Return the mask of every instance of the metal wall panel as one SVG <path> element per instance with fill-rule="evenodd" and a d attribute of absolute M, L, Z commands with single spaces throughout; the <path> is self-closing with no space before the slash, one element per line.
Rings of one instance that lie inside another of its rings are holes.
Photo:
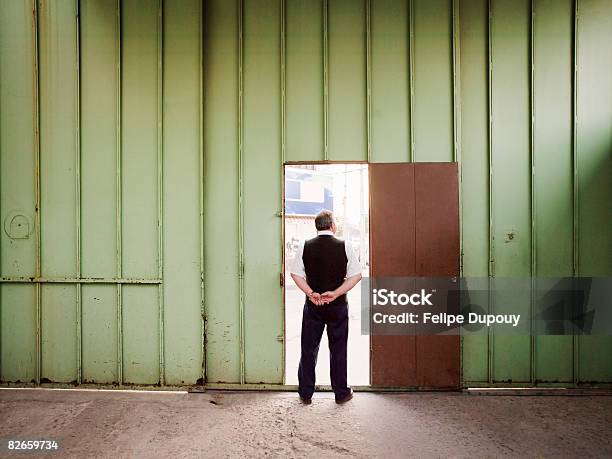
<path fill-rule="evenodd" d="M 206 311 L 206 377 L 209 382 L 240 382 L 241 369 L 240 348 L 240 328 L 239 233 L 238 102 L 239 97 L 238 74 L 238 3 L 219 0 L 206 2 L 204 14 L 204 158 L 204 300 Z"/>
<path fill-rule="evenodd" d="M 371 137 L 372 149 L 371 160 L 375 162 L 398 162 L 407 161 L 410 156 L 410 112 L 409 39 L 409 19 L 407 2 L 398 0 L 374 1 L 371 6 L 371 56 L 372 128 Z"/>
<path fill-rule="evenodd" d="M 73 382 L 77 380 L 78 365 L 77 344 L 79 330 L 77 330 L 77 288 L 73 285 L 54 284 L 41 286 L 41 313 L 40 317 L 41 327 L 41 380 L 64 382 Z"/>
<path fill-rule="evenodd" d="M 283 297 L 279 279 L 282 268 L 281 239 L 281 187 L 282 181 L 280 132 L 281 128 L 280 109 L 281 94 L 280 73 L 280 1 L 246 0 L 244 4 L 244 68 L 244 111 L 243 118 L 244 140 L 242 172 L 244 179 L 244 193 L 243 197 L 244 225 L 241 229 L 244 239 L 244 378 L 247 383 L 282 383 L 284 375 L 283 368 Z M 263 114 L 258 108 L 268 105 Z"/>
<path fill-rule="evenodd" d="M 76 278 L 78 273 L 77 214 L 77 170 L 78 166 L 77 123 L 77 51 L 76 2 L 50 1 L 40 4 L 38 12 L 39 26 L 40 165 L 41 215 L 41 274 L 46 277 Z M 77 343 L 80 325 L 77 302 L 77 285 L 41 285 L 41 376 L 43 380 L 70 382 L 77 380 L 79 355 Z"/>
<path fill-rule="evenodd" d="M 367 160 L 366 115 L 366 76 L 365 72 L 366 54 L 365 23 L 366 25 L 365 0 L 328 0 L 328 52 L 329 94 L 328 113 L 327 139 L 328 151 L 325 159 L 336 160 Z"/>
<path fill-rule="evenodd" d="M 610 52 L 612 40 L 612 4 L 605 0 L 581 0 L 578 4 L 577 46 L 576 119 L 576 167 L 577 256 L 577 271 L 580 276 L 610 276 L 612 269 L 612 191 L 612 56 Z M 612 336 L 582 336 L 577 344 L 579 351 L 577 372 L 581 381 L 612 381 Z M 609 297 L 601 300 L 609 302 Z"/>
<path fill-rule="evenodd" d="M 202 208 L 208 209 L 202 199 L 203 185 L 202 117 L 203 113 L 202 68 L 202 3 L 198 0 L 164 2 L 163 17 L 163 54 L 163 105 L 162 109 L 163 139 L 163 296 L 163 338 L 165 377 L 166 384 L 192 384 L 203 377 L 203 367 L 202 268 Z M 216 202 L 213 195 L 210 202 Z"/>
<path fill-rule="evenodd" d="M 453 98 L 452 37 L 452 0 L 413 0 L 414 70 L 414 105 L 413 109 L 414 143 L 414 161 L 453 161 Z"/>
<path fill-rule="evenodd" d="M 492 186 L 493 251 L 494 275 L 498 277 L 528 277 L 531 272 L 531 223 L 530 176 L 530 48 L 529 44 L 531 16 L 529 0 L 491 0 L 491 93 L 492 103 L 491 122 Z M 531 341 L 528 336 L 505 336 L 495 335 L 493 341 L 493 381 L 522 382 L 530 381 Z M 522 318 L 530 314 L 530 295 L 524 292 L 498 292 L 493 295 L 491 307 L 495 314 L 506 313 L 521 314 Z"/>
<path fill-rule="evenodd" d="M 37 382 L 38 354 L 38 339 L 36 305 L 36 293 L 34 285 L 2 285 L 2 314 L 1 318 L 2 324 L 2 380 L 18 382 Z"/>
<path fill-rule="evenodd" d="M 117 275 L 117 175 L 118 161 L 117 157 L 118 141 L 118 84 L 119 34 L 117 19 L 117 5 L 113 2 L 87 0 L 80 3 L 81 43 L 80 49 L 81 151 L 81 219 L 82 275 L 90 277 L 113 277 Z"/>
<path fill-rule="evenodd" d="M 120 275 L 118 271 L 118 252 L 120 245 L 118 238 L 118 218 L 119 118 L 119 42 L 118 5 L 113 2 L 86 0 L 79 4 L 80 34 L 80 70 L 81 226 L 81 274 L 86 277 L 114 278 Z M 87 286 L 82 287 L 83 367 L 83 381 L 108 382 L 120 382 L 121 352 L 120 339 L 122 335 L 120 324 L 121 311 L 118 305 L 117 286 L 110 285 L 98 286 Z"/>
<path fill-rule="evenodd" d="M 122 272 L 125 277 L 142 278 L 155 278 L 158 273 L 158 227 L 157 223 L 158 189 L 158 94 L 158 74 L 157 70 L 158 52 L 158 8 L 159 0 L 123 0 L 121 14 L 121 152 Z M 157 307 L 155 302 L 151 307 Z"/>
<path fill-rule="evenodd" d="M 97 285 L 82 285 L 82 381 L 92 383 L 115 383 L 119 381 L 117 349 L 119 331 L 117 325 L 117 308 L 116 304 L 117 298 L 116 287 L 112 285 Z"/>
<path fill-rule="evenodd" d="M 157 308 L 158 296 L 158 286 L 126 285 L 122 289 L 123 315 L 122 320 L 123 340 L 123 382 L 137 384 L 158 384 L 160 380 L 158 319 L 159 313 Z"/>
<path fill-rule="evenodd" d="M 158 88 L 158 38 L 159 0 L 123 0 L 121 7 L 121 179 L 121 273 L 124 278 L 156 278 L 158 274 L 159 247 L 158 242 L 158 149 Z M 141 287 L 137 285 L 127 285 L 122 288 L 123 342 L 123 366 L 124 382 L 150 384 L 159 383 L 159 300 L 155 287 Z"/>
<path fill-rule="evenodd" d="M 488 0 L 462 0 L 460 10 L 460 41 L 461 145 L 461 181 L 462 261 L 462 274 L 466 277 L 487 277 L 489 273 L 489 123 L 488 40 Z M 488 381 L 488 336 L 471 335 L 462 337 L 462 375 L 464 381 Z"/>
<path fill-rule="evenodd" d="M 2 275 L 26 277 L 36 275 L 38 245 L 36 231 L 37 218 L 35 210 L 38 178 L 37 169 L 38 165 L 37 108 L 36 29 L 33 17 L 34 6 L 32 2 L 18 2 L 4 1 L 1 5 L 2 34 L 0 61 L 2 70 L 1 117 L 1 130 L 2 162 L 0 168 L 2 174 L 0 182 L 2 191 L 0 206 L 3 212 L 1 240 L 2 249 L 1 266 Z M 7 222 L 12 239 L 4 227 Z"/>
<path fill-rule="evenodd" d="M 77 132 L 77 55 L 76 2 L 58 0 L 41 3 L 39 13 L 39 64 L 40 112 L 41 252 L 41 272 L 43 276 L 50 277 L 60 276 L 75 277 L 77 273 L 76 216 Z"/>
<path fill-rule="evenodd" d="M 1 73 L 0 98 L 0 146 L 2 154 L 0 160 L 0 205 L 2 229 L 0 240 L 0 270 L 3 277 L 20 277 L 35 276 L 38 270 L 37 259 L 38 246 L 36 203 L 38 177 L 37 100 L 36 40 L 33 2 L 15 2 L 5 0 L 0 3 L 0 69 Z M 3 285 L 0 294 L 1 313 L 0 318 L 1 333 L 0 342 L 0 373 L 3 380 L 29 382 L 38 380 L 39 370 L 39 290 L 33 285 Z"/>
<path fill-rule="evenodd" d="M 323 7 L 327 0 L 286 0 L 286 50 L 285 54 L 286 64 L 286 160 L 294 161 L 303 160 L 323 160 L 325 155 L 324 138 L 324 42 Z"/>
<path fill-rule="evenodd" d="M 539 277 L 564 277 L 573 275 L 572 153 L 573 139 L 572 107 L 573 103 L 572 81 L 573 67 L 573 0 L 538 0 L 533 2 L 533 29 L 532 33 L 533 53 L 533 171 L 535 180 L 533 184 L 534 274 Z M 539 382 L 573 382 L 573 336 L 537 336 L 534 340 L 534 379 Z"/>

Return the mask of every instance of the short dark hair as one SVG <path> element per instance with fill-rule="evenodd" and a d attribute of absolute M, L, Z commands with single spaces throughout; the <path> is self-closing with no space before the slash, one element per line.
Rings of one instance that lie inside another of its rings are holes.
<path fill-rule="evenodd" d="M 315 226 L 318 231 L 329 230 L 334 222 L 333 213 L 328 210 L 323 210 L 319 212 L 315 218 Z"/>

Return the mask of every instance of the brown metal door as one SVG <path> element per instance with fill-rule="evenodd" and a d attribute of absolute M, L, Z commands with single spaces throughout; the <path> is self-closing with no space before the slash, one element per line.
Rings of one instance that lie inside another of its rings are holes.
<path fill-rule="evenodd" d="M 459 275 L 459 228 L 457 163 L 386 163 L 370 165 L 370 256 L 372 277 L 450 277 Z M 381 387 L 441 388 L 459 387 L 460 382 L 460 336 L 371 336 L 371 385 Z"/>

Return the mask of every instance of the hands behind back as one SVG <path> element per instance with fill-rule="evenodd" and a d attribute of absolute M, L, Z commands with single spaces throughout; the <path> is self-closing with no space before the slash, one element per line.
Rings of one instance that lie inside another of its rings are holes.
<path fill-rule="evenodd" d="M 315 292 L 311 292 L 308 297 L 312 303 L 318 306 L 328 304 L 335 300 L 339 296 L 331 291 L 327 291 L 322 294 Z"/>

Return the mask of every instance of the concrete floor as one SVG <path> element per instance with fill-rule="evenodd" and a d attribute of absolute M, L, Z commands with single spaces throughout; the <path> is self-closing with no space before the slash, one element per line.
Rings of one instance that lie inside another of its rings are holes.
<path fill-rule="evenodd" d="M 197 394 L 152 392 L 31 390 L 3 389 L 0 393 L 0 438 L 36 439 L 42 438 L 59 440 L 61 448 L 56 457 L 336 457 L 612 457 L 612 396 L 479 396 L 456 393 L 385 394 L 359 393 L 347 405 L 335 405 L 332 393 L 316 393 L 311 406 L 300 405 L 294 393 L 212 392 Z"/>

